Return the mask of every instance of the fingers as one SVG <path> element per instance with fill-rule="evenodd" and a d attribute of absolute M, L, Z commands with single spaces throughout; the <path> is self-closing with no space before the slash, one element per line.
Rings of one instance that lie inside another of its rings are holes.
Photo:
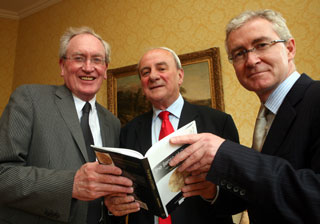
<path fill-rule="evenodd" d="M 215 197 L 216 193 L 216 185 L 208 181 L 203 181 L 198 183 L 186 185 L 182 188 L 183 196 L 185 197 L 189 197 L 199 195 L 206 199 L 212 199 Z"/>
<path fill-rule="evenodd" d="M 127 215 L 127 214 L 139 211 L 140 209 L 139 203 L 135 201 L 134 197 L 129 195 L 123 194 L 112 194 L 114 195 L 106 196 L 105 199 L 105 204 L 108 209 L 112 214 L 116 216 L 120 216 Z"/>
<path fill-rule="evenodd" d="M 101 165 L 96 162 L 92 163 L 87 163 L 82 166 L 76 173 L 74 179 L 73 192 L 72 196 L 77 199 L 86 201 L 91 200 L 107 195 L 114 193 L 133 193 L 132 182 L 130 179 L 120 176 L 121 172 L 119 168 L 107 165 Z"/>
<path fill-rule="evenodd" d="M 186 148 L 181 152 L 176 155 L 169 163 L 170 166 L 175 166 L 182 162 L 178 170 L 181 172 L 185 170 L 191 172 L 201 168 L 204 166 L 211 165 L 217 151 L 222 143 L 223 143 L 224 139 L 212 134 L 208 133 L 200 133 L 202 134 L 180 136 L 169 139 L 172 144 L 192 144 Z"/>
<path fill-rule="evenodd" d="M 197 141 L 199 138 L 197 135 L 193 134 L 192 135 L 188 135 L 172 137 L 170 140 L 170 143 L 174 144 L 178 144 L 182 145 L 186 144 L 190 144 L 190 145 Z M 192 146 L 186 147 L 183 151 L 178 154 L 170 161 L 169 165 L 171 166 L 175 166 L 188 157 L 194 150 Z"/>

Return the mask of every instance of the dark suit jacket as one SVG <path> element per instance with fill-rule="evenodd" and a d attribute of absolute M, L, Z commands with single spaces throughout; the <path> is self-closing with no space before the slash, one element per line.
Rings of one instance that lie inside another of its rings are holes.
<path fill-rule="evenodd" d="M 238 140 L 238 134 L 235 125 L 231 116 L 216 110 L 206 107 L 193 105 L 185 101 L 182 111 L 178 127 L 181 127 L 193 120 L 196 121 L 198 132 L 208 132 L 216 134 L 224 138 L 230 139 L 237 142 Z M 213 212 L 213 205 L 209 202 L 206 201 L 199 196 L 187 198 L 178 208 L 171 213 L 172 221 L 173 224 L 216 223 L 232 223 L 232 216 L 217 217 L 220 215 Z M 150 112 L 137 117 L 126 125 L 121 131 L 121 135 L 120 142 L 121 146 L 139 151 L 143 154 L 152 146 L 151 139 L 152 110 Z M 138 223 L 154 223 L 154 216 L 142 209 L 137 213 L 129 214 L 129 224 Z"/>
<path fill-rule="evenodd" d="M 222 144 L 215 158 L 207 178 L 247 202 L 249 215 L 251 223 L 320 223 L 320 108 L 320 83 L 312 80 L 307 76 L 304 73 L 297 81 L 287 95 L 281 105 L 270 129 L 262 149 L 262 154 L 253 150 L 228 141 Z"/>
<path fill-rule="evenodd" d="M 71 92 L 64 86 L 25 85 L 18 88 L 12 95 L 9 102 L 2 115 L 0 122 L 0 223 L 30 223 L 35 224 L 68 222 L 77 224 L 86 222 L 87 210 L 87 202 L 72 199 L 73 180 L 76 172 L 88 159 L 85 143 Z M 96 104 L 99 120 L 103 145 L 108 146 L 119 146 L 120 122 L 112 114 L 100 105 Z"/>

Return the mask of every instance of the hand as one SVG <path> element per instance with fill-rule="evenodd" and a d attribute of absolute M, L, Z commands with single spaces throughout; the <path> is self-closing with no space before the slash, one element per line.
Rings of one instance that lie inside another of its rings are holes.
<path fill-rule="evenodd" d="M 178 169 L 178 171 L 182 172 L 185 170 L 191 172 L 196 170 L 202 167 L 210 166 L 213 161 L 217 151 L 221 145 L 225 140 L 215 135 L 208 133 L 203 133 L 197 134 L 188 135 L 173 137 L 170 139 L 170 143 L 175 144 L 191 144 L 180 153 L 179 153 L 170 161 L 169 166 L 175 166 L 183 161 L 183 162 Z"/>
<path fill-rule="evenodd" d="M 116 216 L 121 216 L 126 215 L 130 213 L 137 212 L 140 210 L 140 206 L 138 202 L 136 202 L 133 196 L 125 194 L 121 194 L 120 193 L 116 194 L 113 194 L 105 196 L 104 201 L 106 206 L 111 213 Z"/>
<path fill-rule="evenodd" d="M 74 180 L 72 196 L 74 198 L 85 201 L 93 200 L 106 195 L 114 193 L 133 193 L 132 182 L 130 179 L 120 176 L 122 172 L 120 168 L 114 166 L 108 165 L 103 165 L 96 162 L 91 163 L 87 163 L 81 166 L 81 167 L 76 173 Z"/>
<path fill-rule="evenodd" d="M 216 185 L 208 181 L 206 181 L 206 177 L 207 173 L 201 173 L 199 174 L 195 173 L 185 179 L 185 185 L 182 189 L 183 195 L 185 197 L 189 197 L 199 195 L 203 197 L 205 199 L 211 200 L 212 199 L 216 196 L 217 188 L 216 190 Z"/>

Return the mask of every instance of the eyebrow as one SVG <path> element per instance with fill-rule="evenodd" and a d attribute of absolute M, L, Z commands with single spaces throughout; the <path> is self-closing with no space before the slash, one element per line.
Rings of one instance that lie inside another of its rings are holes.
<path fill-rule="evenodd" d="M 262 41 L 267 41 L 272 40 L 268 37 L 264 36 L 257 38 L 252 41 L 251 44 L 252 45 L 253 45 Z M 246 49 L 246 48 L 242 46 L 239 46 L 234 49 L 229 52 L 232 53 L 233 53 L 241 49 Z"/>
<path fill-rule="evenodd" d="M 165 65 L 167 66 L 169 65 L 165 62 L 160 62 L 156 63 L 156 67 L 157 66 Z M 146 67 L 143 67 L 138 71 L 143 72 L 141 71 L 149 69 L 152 67 L 148 66 L 144 66 Z"/>
<path fill-rule="evenodd" d="M 85 57 L 89 56 L 87 54 L 80 52 L 75 52 L 70 55 L 80 55 Z M 103 57 L 103 55 L 99 53 L 94 53 L 96 54 L 92 54 L 91 57 Z"/>

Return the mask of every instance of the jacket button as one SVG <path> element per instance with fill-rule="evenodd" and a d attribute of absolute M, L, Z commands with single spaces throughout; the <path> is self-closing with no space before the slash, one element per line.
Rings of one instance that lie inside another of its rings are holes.
<path fill-rule="evenodd" d="M 243 196 L 247 193 L 246 192 L 243 188 L 241 191 L 240 189 L 240 195 Z"/>

